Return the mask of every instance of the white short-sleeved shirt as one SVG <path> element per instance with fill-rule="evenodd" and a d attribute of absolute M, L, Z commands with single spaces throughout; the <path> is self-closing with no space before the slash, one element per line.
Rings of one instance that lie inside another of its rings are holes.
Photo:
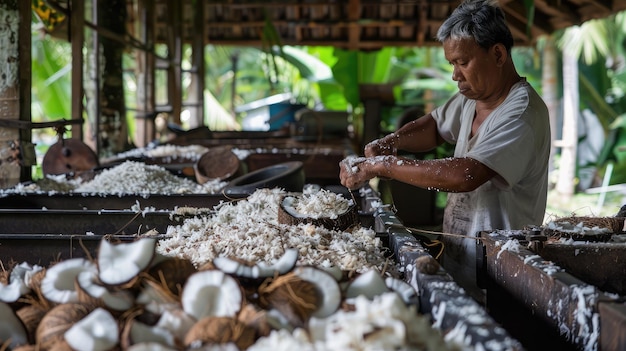
<path fill-rule="evenodd" d="M 541 225 L 545 214 L 548 182 L 548 164 L 551 140 L 548 110 L 543 100 L 526 81 L 522 80 L 512 87 L 506 99 L 483 122 L 474 136 L 470 138 L 476 103 L 460 94 L 456 94 L 447 102 L 432 112 L 440 134 L 444 140 L 455 145 L 454 157 L 467 157 L 480 161 L 498 174 L 474 191 L 461 193 L 449 193 L 444 215 L 443 232 L 474 236 L 479 232 L 500 229 L 521 229 L 529 225 Z M 454 240 L 446 239 L 447 245 L 444 251 L 444 268 L 451 258 L 463 267 L 476 268 L 475 240 Z"/>

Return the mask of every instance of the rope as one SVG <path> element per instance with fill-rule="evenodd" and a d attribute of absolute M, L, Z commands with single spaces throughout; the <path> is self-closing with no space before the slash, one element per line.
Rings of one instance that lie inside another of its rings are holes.
<path fill-rule="evenodd" d="M 458 234 L 441 232 L 425 230 L 416 228 L 406 227 L 409 231 L 422 232 L 420 233 L 439 235 L 455 237 L 471 239 L 478 240 L 483 240 L 484 238 L 472 236 Z"/>

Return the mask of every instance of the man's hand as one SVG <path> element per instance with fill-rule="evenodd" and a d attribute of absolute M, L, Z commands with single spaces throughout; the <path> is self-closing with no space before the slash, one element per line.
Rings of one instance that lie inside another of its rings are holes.
<path fill-rule="evenodd" d="M 366 157 L 371 157 L 383 155 L 397 155 L 397 149 L 395 145 L 395 142 L 398 136 L 393 133 L 381 138 L 373 141 L 367 144 L 364 149 L 364 153 Z"/>
<path fill-rule="evenodd" d="M 367 168 L 367 158 L 361 157 L 348 157 L 340 162 L 340 180 L 342 185 L 351 190 L 357 189 L 365 185 L 372 177 L 368 175 Z"/>

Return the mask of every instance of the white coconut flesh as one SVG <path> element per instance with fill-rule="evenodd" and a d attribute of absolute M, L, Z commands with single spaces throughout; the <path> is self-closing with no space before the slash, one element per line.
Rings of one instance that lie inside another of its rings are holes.
<path fill-rule="evenodd" d="M 116 291 L 110 290 L 106 287 L 98 284 L 98 273 L 93 270 L 87 270 L 79 273 L 77 277 L 77 283 L 83 291 L 93 298 L 99 299 L 108 307 L 117 311 L 124 311 L 130 309 L 134 303 L 134 299 L 132 293 L 127 290 L 118 290 Z"/>
<path fill-rule="evenodd" d="M 10 303 L 16 302 L 21 296 L 30 292 L 30 280 L 33 274 L 44 269 L 41 267 L 36 265 L 31 267 L 28 263 L 24 262 L 13 267 L 9 276 L 9 284 L 0 284 L 0 301 Z"/>
<path fill-rule="evenodd" d="M 0 302 L 12 303 L 17 301 L 22 295 L 26 293 L 30 290 L 23 281 L 19 280 L 12 280 L 8 285 L 0 284 Z"/>
<path fill-rule="evenodd" d="M 118 285 L 126 283 L 130 281 L 149 266 L 155 254 L 156 243 L 156 239 L 152 238 L 142 238 L 129 243 L 121 243 L 113 244 L 106 240 L 102 240 L 99 247 L 97 263 L 99 271 L 99 278 L 104 284 L 111 285 Z"/>
<path fill-rule="evenodd" d="M 143 307 L 147 310 L 153 313 L 157 314 L 161 314 L 167 309 L 178 305 L 177 301 L 173 300 L 170 296 L 166 294 L 164 289 L 154 285 L 150 284 L 144 284 L 141 289 L 134 302 L 144 306 Z"/>
<path fill-rule="evenodd" d="M 67 330 L 64 334 L 65 341 L 75 350 L 85 350 L 102 351 L 109 350 L 119 343 L 119 337 L 118 324 L 110 312 L 102 308 L 96 308 L 90 313 Z"/>
<path fill-rule="evenodd" d="M 159 343 L 153 342 L 143 342 L 141 343 L 134 344 L 125 349 L 127 350 L 125 351 L 177 351 L 177 349 L 175 348 L 169 347 Z"/>
<path fill-rule="evenodd" d="M 7 303 L 0 302 L 0 324 L 0 345 L 4 346 L 8 341 L 9 350 L 17 346 L 27 344 L 28 342 L 26 329 L 24 325 Z"/>
<path fill-rule="evenodd" d="M 298 218 L 326 218 L 335 219 L 350 210 L 352 205 L 352 201 L 344 198 L 340 195 L 328 190 L 320 189 L 322 190 L 307 193 L 302 196 L 297 198 L 293 196 L 286 196 L 282 202 L 282 206 L 285 211 L 292 216 Z"/>
<path fill-rule="evenodd" d="M 396 292 L 407 305 L 414 305 L 419 306 L 419 295 L 415 289 L 408 283 L 400 279 L 393 277 L 389 277 L 385 278 L 385 285 L 392 291 Z"/>
<path fill-rule="evenodd" d="M 355 278 L 348 286 L 345 294 L 347 299 L 355 298 L 361 295 L 363 295 L 369 299 L 371 299 L 377 296 L 390 291 L 381 275 L 375 270 L 368 270 Z"/>
<path fill-rule="evenodd" d="M 214 316 L 219 317 L 223 316 L 228 317 L 234 317 L 240 311 L 243 301 L 243 296 L 241 288 L 237 280 L 223 272 L 218 270 L 208 270 L 194 273 L 188 279 L 185 284 L 181 298 L 182 305 L 184 311 L 199 320 L 205 317 Z"/>
<path fill-rule="evenodd" d="M 321 302 L 316 310 L 312 315 L 313 317 L 324 318 L 334 313 L 339 308 L 342 299 L 341 290 L 337 281 L 333 276 L 325 271 L 312 266 L 302 266 L 294 268 L 294 273 L 300 278 L 316 285 L 321 296 Z"/>
<path fill-rule="evenodd" d="M 171 347 L 175 347 L 175 340 L 174 336 L 170 330 L 156 326 L 149 326 L 143 323 L 137 321 L 133 321 L 130 327 L 130 338 L 133 344 L 138 343 L 146 343 L 144 342 L 156 343 L 167 346 Z"/>
<path fill-rule="evenodd" d="M 91 271 L 95 272 L 97 269 L 93 263 L 83 258 L 74 258 L 58 262 L 46 270 L 45 275 L 41 282 L 41 291 L 43 296 L 50 301 L 57 303 L 61 303 L 78 302 L 78 292 L 76 291 L 75 280 L 80 273 L 86 271 Z"/>
<path fill-rule="evenodd" d="M 250 278 L 262 278 L 271 277 L 277 274 L 281 275 L 287 273 L 292 270 L 296 265 L 299 255 L 298 249 L 293 248 L 285 249 L 285 253 L 273 264 L 269 264 L 262 262 L 257 263 L 256 265 L 250 266 L 233 259 L 226 257 L 218 257 L 213 260 L 215 267 L 226 273 L 241 277 Z"/>
<path fill-rule="evenodd" d="M 192 327 L 196 322 L 194 318 L 182 310 L 178 308 L 167 309 L 162 312 L 156 325 L 154 326 L 170 331 L 175 338 L 180 340 L 184 340 L 185 335 Z"/>

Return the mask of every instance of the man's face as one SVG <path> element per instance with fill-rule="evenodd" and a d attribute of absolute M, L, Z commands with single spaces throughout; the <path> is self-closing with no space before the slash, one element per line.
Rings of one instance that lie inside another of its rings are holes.
<path fill-rule="evenodd" d="M 453 70 L 452 79 L 458 83 L 459 92 L 468 98 L 476 100 L 488 99 L 493 93 L 497 86 L 498 76 L 499 71 L 497 57 L 494 53 L 494 47 L 486 50 L 479 46 L 473 39 L 468 38 L 466 39 L 448 39 L 443 44 L 444 51 L 446 59 L 453 65 Z"/>

